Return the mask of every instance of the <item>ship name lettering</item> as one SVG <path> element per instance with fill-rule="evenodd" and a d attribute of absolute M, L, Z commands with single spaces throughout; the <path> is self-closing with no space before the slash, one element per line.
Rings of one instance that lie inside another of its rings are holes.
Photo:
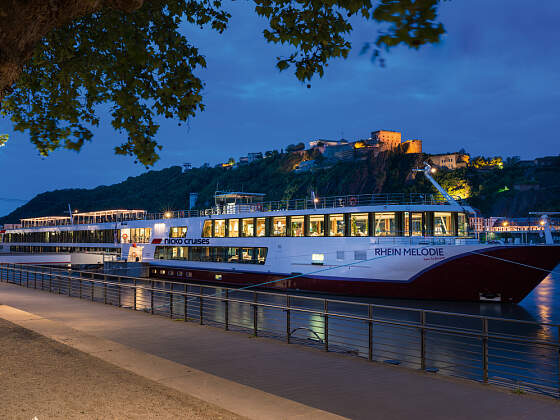
<path fill-rule="evenodd" d="M 184 238 L 186 239 L 180 238 L 165 238 L 164 240 L 164 244 L 167 245 L 208 245 L 210 244 L 210 240 L 206 238 Z"/>
<path fill-rule="evenodd" d="M 375 248 L 375 256 L 437 256 L 442 257 L 444 256 L 444 252 L 443 248 Z"/>

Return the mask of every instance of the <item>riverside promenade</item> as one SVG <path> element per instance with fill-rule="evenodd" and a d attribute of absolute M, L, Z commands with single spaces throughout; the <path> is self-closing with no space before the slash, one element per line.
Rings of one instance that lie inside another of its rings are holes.
<path fill-rule="evenodd" d="M 187 394 L 211 405 L 243 417 L 258 419 L 321 418 L 386 419 L 420 418 L 433 419 L 560 419 L 560 403 L 553 398 L 515 394 L 508 390 L 465 380 L 458 380 L 387 365 L 262 338 L 252 338 L 243 333 L 228 332 L 212 327 L 170 320 L 166 318 L 48 293 L 0 282 L 0 317 L 13 323 L 109 363 L 164 386 Z"/>

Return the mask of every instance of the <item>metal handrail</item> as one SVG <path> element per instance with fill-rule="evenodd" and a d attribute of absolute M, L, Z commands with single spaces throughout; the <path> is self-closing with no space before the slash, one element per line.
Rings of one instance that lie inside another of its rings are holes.
<path fill-rule="evenodd" d="M 193 283 L 183 283 L 50 267 L 13 264 L 0 264 L 0 280 L 36 289 L 40 279 L 40 289 L 69 296 L 84 298 L 116 305 L 130 308 L 187 320 L 192 320 L 224 326 L 226 330 L 236 328 L 256 334 L 272 334 L 272 338 L 283 338 L 289 342 L 323 347 L 325 351 L 339 351 L 372 360 L 399 359 L 399 363 L 427 370 L 434 366 L 443 373 L 513 387 L 511 380 L 524 389 L 560 397 L 560 326 L 556 324 L 411 308 L 257 291 L 252 291 Z M 522 331 L 517 334 L 501 331 L 502 322 L 512 326 L 523 324 L 552 330 L 552 339 L 534 337 Z M 480 329 L 440 324 L 443 316 L 448 318 L 480 321 Z M 341 312 L 332 309 L 335 304 L 342 304 L 349 308 L 367 309 L 367 315 Z M 380 315 L 383 310 L 401 312 L 408 316 L 402 320 L 392 314 Z M 308 340 L 292 334 L 300 330 L 309 330 Z M 323 304 L 317 308 L 305 307 L 306 302 Z M 234 306 L 241 308 L 248 307 L 250 311 L 229 311 Z M 281 299 L 277 302 L 260 301 L 270 297 Z M 250 297 L 231 295 L 236 292 L 249 293 Z M 306 327 L 299 324 L 301 317 L 308 319 Z M 284 330 L 275 326 L 280 321 L 286 326 Z M 434 321 L 428 322 L 428 315 L 438 316 Z M 520 351 L 527 348 L 533 349 L 534 354 Z M 217 311 L 220 305 L 225 305 L 225 311 Z M 496 326 L 489 326 L 489 321 L 497 321 Z M 408 319 L 412 313 L 418 319 Z M 277 319 L 273 314 L 283 314 Z"/>

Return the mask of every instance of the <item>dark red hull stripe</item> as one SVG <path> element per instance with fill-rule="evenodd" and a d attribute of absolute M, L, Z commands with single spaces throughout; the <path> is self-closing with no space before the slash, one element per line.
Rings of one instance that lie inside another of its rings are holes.
<path fill-rule="evenodd" d="M 519 302 L 537 286 L 560 262 L 560 246 L 521 246 L 519 247 L 498 247 L 485 250 L 481 253 L 505 260 L 503 261 L 483 255 L 467 253 L 442 261 L 417 274 L 410 279 L 401 281 L 390 281 L 379 279 L 354 279 L 317 276 L 294 277 L 286 279 L 291 274 L 245 272 L 230 270 L 211 270 L 195 268 L 152 266 L 154 268 L 172 269 L 174 273 L 181 272 L 182 277 L 165 275 L 150 272 L 150 276 L 155 277 L 189 281 L 193 280 L 238 286 L 247 286 L 270 282 L 262 287 L 267 289 L 282 290 L 298 290 L 350 296 L 423 299 L 480 301 L 481 294 L 487 297 L 499 296 L 503 302 Z M 215 280 L 215 274 L 222 274 L 222 280 Z M 193 277 L 184 277 L 188 271 Z M 538 267 L 542 270 L 535 269 L 526 266 Z"/>

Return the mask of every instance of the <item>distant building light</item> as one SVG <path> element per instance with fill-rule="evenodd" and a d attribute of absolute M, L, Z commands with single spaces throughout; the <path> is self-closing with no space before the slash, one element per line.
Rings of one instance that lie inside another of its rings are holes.
<path fill-rule="evenodd" d="M 172 216 L 172 212 L 168 211 L 167 210 L 164 214 L 164 218 L 171 218 Z"/>

